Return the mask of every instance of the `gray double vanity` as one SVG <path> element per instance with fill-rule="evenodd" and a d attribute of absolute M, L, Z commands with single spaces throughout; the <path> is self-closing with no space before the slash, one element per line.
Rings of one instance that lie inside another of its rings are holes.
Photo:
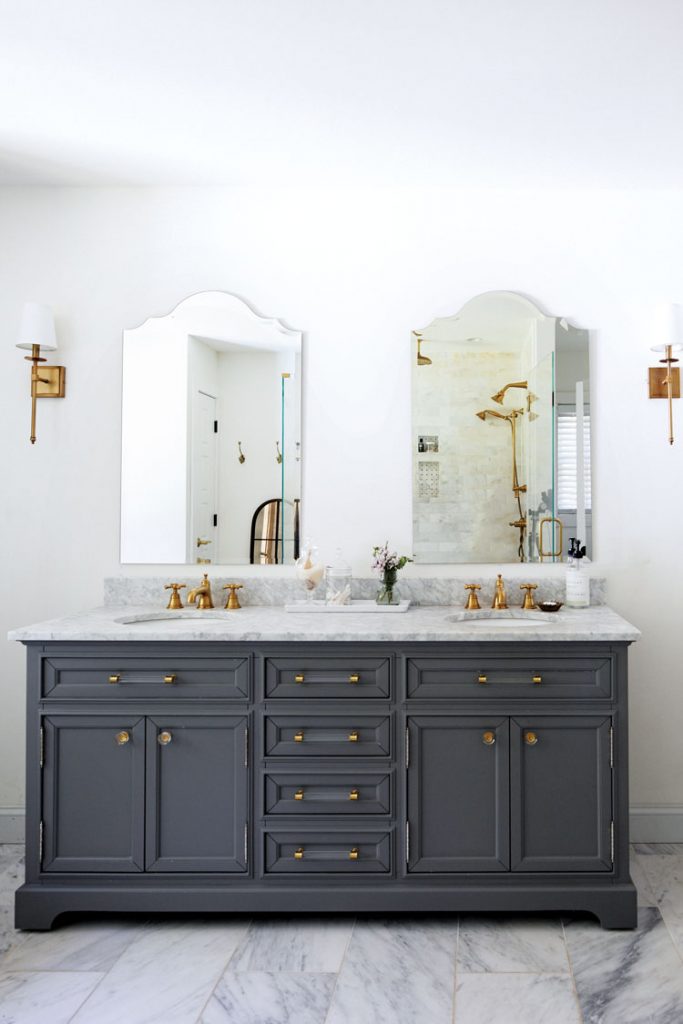
<path fill-rule="evenodd" d="M 520 582 L 538 582 L 536 597 L 564 597 L 564 533 L 581 537 L 592 555 L 588 336 L 513 293 L 490 293 L 413 334 L 413 555 L 418 563 L 459 562 L 459 578 L 428 578 L 413 567 L 397 583 L 410 609 L 284 609 L 318 578 L 269 575 L 271 564 L 293 564 L 312 548 L 301 535 L 301 335 L 222 293 L 205 293 L 125 334 L 121 561 L 173 565 L 164 579 L 124 578 L 109 581 L 102 609 L 13 631 L 28 653 L 26 881 L 15 897 L 18 928 L 47 929 L 65 912 L 394 912 L 520 911 L 591 912 L 609 929 L 636 926 L 636 891 L 629 877 L 627 650 L 639 632 L 603 603 L 602 581 L 594 580 L 592 606 L 546 613 L 521 608 Z M 218 606 L 220 564 L 237 574 L 243 608 L 189 607 L 163 589 L 175 579 L 192 588 L 206 570 Z M 477 610 L 465 611 L 466 563 L 491 562 Z M 491 609 L 493 571 L 506 576 L 512 607 Z M 372 599 L 373 581 L 353 580 L 350 597 Z M 513 562 L 531 563 L 524 576 L 508 577 Z M 166 411 L 174 393 L 172 429 Z"/>

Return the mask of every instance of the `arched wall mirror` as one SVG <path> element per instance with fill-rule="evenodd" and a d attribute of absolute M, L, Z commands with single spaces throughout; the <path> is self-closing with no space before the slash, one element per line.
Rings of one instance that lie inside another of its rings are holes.
<path fill-rule="evenodd" d="M 298 555 L 300 519 L 302 335 L 275 319 L 259 317 L 243 300 L 224 292 L 204 292 L 183 300 L 168 316 L 154 317 L 123 333 L 121 561 L 125 563 L 291 564 Z M 258 518 L 259 540 L 255 544 L 254 523 Z"/>
<path fill-rule="evenodd" d="M 420 563 L 557 562 L 565 559 L 569 536 L 580 537 L 592 558 L 592 511 L 590 441 L 591 411 L 588 331 L 571 326 L 565 318 L 546 315 L 526 297 L 510 292 L 489 292 L 471 299 L 456 315 L 437 319 L 412 334 L 413 554 Z"/>

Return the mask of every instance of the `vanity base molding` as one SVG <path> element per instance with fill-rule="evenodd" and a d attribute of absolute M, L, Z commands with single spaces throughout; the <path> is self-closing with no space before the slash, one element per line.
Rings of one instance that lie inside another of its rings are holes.
<path fill-rule="evenodd" d="M 632 928 L 637 924 L 636 891 L 629 876 L 628 809 L 627 642 L 301 642 L 245 644 L 234 642 L 35 642 L 28 649 L 26 884 L 16 893 L 16 925 L 23 929 L 48 930 L 62 913 L 221 913 L 592 912 L 606 928 Z"/>

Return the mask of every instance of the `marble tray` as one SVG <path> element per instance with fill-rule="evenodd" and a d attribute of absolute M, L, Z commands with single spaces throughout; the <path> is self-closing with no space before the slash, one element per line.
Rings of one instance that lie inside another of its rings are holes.
<path fill-rule="evenodd" d="M 301 601 L 285 604 L 285 612 L 326 613 L 338 614 L 343 613 L 399 613 L 406 612 L 411 604 L 410 600 L 406 599 L 395 605 L 379 605 L 373 600 L 355 600 L 345 605 L 328 605 L 321 601 L 308 602 Z"/>

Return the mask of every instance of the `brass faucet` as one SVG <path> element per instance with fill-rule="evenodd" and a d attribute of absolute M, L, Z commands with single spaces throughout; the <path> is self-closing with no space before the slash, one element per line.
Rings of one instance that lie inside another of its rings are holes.
<path fill-rule="evenodd" d="M 522 610 L 534 610 L 537 606 L 534 600 L 533 591 L 537 589 L 538 584 L 521 584 L 519 589 L 526 591 L 522 606 Z"/>
<path fill-rule="evenodd" d="M 502 574 L 497 574 L 497 578 L 495 586 L 495 592 L 492 607 L 494 609 L 500 610 L 508 608 L 506 592 L 502 577 Z"/>
<path fill-rule="evenodd" d="M 465 607 L 468 611 L 481 609 L 476 592 L 477 590 L 481 590 L 481 586 L 478 584 L 468 584 L 463 588 L 469 591 L 467 602 Z"/>
<path fill-rule="evenodd" d="M 241 605 L 238 598 L 237 591 L 238 590 L 243 588 L 243 584 L 229 583 L 222 588 L 230 591 L 225 606 L 226 610 L 237 610 L 241 608 Z"/>
<path fill-rule="evenodd" d="M 175 583 L 170 583 L 165 585 L 164 589 L 171 590 L 172 592 L 167 605 L 167 609 L 182 609 L 183 606 L 181 600 L 179 591 L 185 587 L 185 584 Z"/>
<path fill-rule="evenodd" d="M 195 604 L 198 598 L 197 606 L 198 610 L 212 609 L 214 606 L 208 574 L 204 573 L 202 583 L 190 591 L 187 596 L 188 604 Z"/>

